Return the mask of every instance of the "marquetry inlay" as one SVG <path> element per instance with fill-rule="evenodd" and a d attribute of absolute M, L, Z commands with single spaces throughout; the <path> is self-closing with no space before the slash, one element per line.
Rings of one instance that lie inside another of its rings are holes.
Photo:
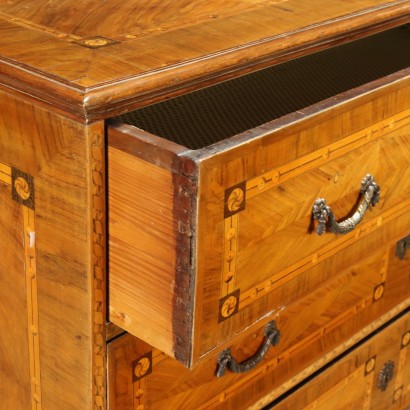
<path fill-rule="evenodd" d="M 366 362 L 364 370 L 365 370 L 365 375 L 369 374 L 369 373 L 374 371 L 376 363 L 376 356 L 373 356 Z"/>
<path fill-rule="evenodd" d="M 106 299 L 105 278 L 105 218 L 104 168 L 103 151 L 103 141 L 102 136 L 96 133 L 92 135 L 90 148 L 91 168 L 90 178 L 92 181 L 92 212 L 91 216 L 92 220 L 92 239 L 91 244 L 93 257 L 92 262 L 93 275 L 92 276 L 92 296 L 93 302 L 92 307 L 94 351 L 93 373 L 94 391 L 94 397 L 96 409 L 101 410 L 105 409 L 106 385 L 106 373 L 105 369 L 106 355 L 105 320 L 105 303 Z"/>
<path fill-rule="evenodd" d="M 23 230 L 22 235 L 24 244 L 25 274 L 26 291 L 27 299 L 27 314 L 29 359 L 30 361 L 29 366 L 31 390 L 31 404 L 32 410 L 41 410 L 42 406 L 40 362 L 40 336 L 39 321 L 38 302 L 36 256 L 36 234 L 34 200 L 35 193 L 34 188 L 34 178 L 31 176 L 4 163 L 0 163 L 0 181 L 12 186 L 12 198 L 21 205 L 21 211 L 23 215 Z"/>
<path fill-rule="evenodd" d="M 28 330 L 30 365 L 31 388 L 32 396 L 32 409 L 41 410 L 40 363 L 40 352 L 39 329 L 38 299 L 37 284 L 36 257 L 36 246 L 35 214 L 33 210 L 25 206 L 22 206 L 24 225 L 24 233 L 25 263 L 27 295 L 28 319 Z"/>
<path fill-rule="evenodd" d="M 408 331 L 403 335 L 402 340 L 402 348 L 407 347 L 407 346 L 410 342 L 410 331 Z"/>
<path fill-rule="evenodd" d="M 11 167 L 6 164 L 0 162 L 0 181 L 8 185 L 11 185 L 12 181 L 11 176 Z"/>
<path fill-rule="evenodd" d="M 400 351 L 394 378 L 394 386 L 395 388 L 393 398 L 393 402 L 400 400 L 403 394 L 407 394 L 408 391 L 410 391 L 410 383 L 406 383 L 404 375 L 408 366 L 408 358 L 410 342 L 410 330 L 404 333 L 401 338 L 400 343 Z"/>
<path fill-rule="evenodd" d="M 410 114 L 410 110 L 406 110 L 392 117 L 385 119 L 346 137 L 329 145 L 325 148 L 320 149 L 282 166 L 269 171 L 246 182 L 246 197 L 248 199 L 297 176 L 313 169 L 320 165 L 335 159 L 351 151 L 380 138 L 386 134 L 405 125 L 408 121 Z M 263 187 L 260 183 L 262 177 L 264 181 Z"/>
<path fill-rule="evenodd" d="M 144 355 L 145 356 L 140 357 L 134 361 L 132 365 L 133 371 L 133 382 L 137 381 L 146 376 L 152 372 L 152 353 L 151 351 Z"/>
<path fill-rule="evenodd" d="M 239 304 L 240 291 L 238 288 L 237 290 L 227 295 L 219 301 L 219 322 L 223 321 L 227 319 L 238 312 Z"/>
<path fill-rule="evenodd" d="M 35 210 L 34 180 L 31 176 L 19 170 L 13 168 L 11 169 L 12 185 L 12 195 L 14 200 L 23 205 L 31 209 Z"/>
<path fill-rule="evenodd" d="M 18 196 L 23 200 L 27 200 L 30 196 L 31 194 L 29 184 L 26 179 L 19 177 L 18 176 L 14 182 L 14 187 Z"/>
<path fill-rule="evenodd" d="M 230 293 L 234 291 L 236 287 L 235 280 L 236 271 L 236 267 L 238 248 L 238 215 L 236 214 L 229 218 L 225 223 L 224 242 L 224 271 L 222 276 L 221 289 L 221 297 L 223 297 Z"/>
<path fill-rule="evenodd" d="M 406 110 L 376 123 L 331 144 L 326 147 L 310 153 L 294 161 L 277 168 L 268 171 L 261 175 L 231 187 L 225 191 L 224 214 L 224 240 L 223 269 L 221 277 L 221 287 L 220 296 L 224 297 L 235 290 L 237 285 L 235 280 L 239 275 L 237 267 L 239 248 L 239 238 L 241 230 L 241 213 L 245 208 L 245 203 L 265 192 L 279 185 L 359 148 L 407 124 L 410 114 L 410 110 Z M 241 289 L 239 307 L 241 309 L 299 275 L 302 272 L 318 263 L 322 262 L 341 250 L 352 244 L 359 238 L 365 237 L 379 228 L 388 224 L 408 211 L 410 204 L 410 200 L 399 203 L 394 207 L 381 212 L 378 217 L 364 221 L 353 231 L 345 235 L 341 235 L 308 257 L 302 258 L 294 264 L 256 284 L 251 289 Z M 381 285 L 374 290 L 374 301 L 381 298 L 385 288 Z M 385 264 L 381 269 L 381 283 L 385 280 L 387 269 L 388 254 L 386 255 Z M 339 178 L 337 173 L 335 179 Z"/>
<path fill-rule="evenodd" d="M 94 36 L 96 37 L 93 37 L 82 39 L 75 41 L 75 43 L 83 46 L 86 47 L 94 49 L 100 48 L 119 43 L 118 42 L 104 37 L 98 36 Z"/>
<path fill-rule="evenodd" d="M 149 381 L 149 375 L 153 373 L 154 366 L 158 364 L 168 357 L 165 354 L 157 349 L 152 350 L 134 360 L 131 365 L 132 371 L 133 393 L 133 410 L 142 410 L 146 408 L 147 393 L 147 389 Z"/>
<path fill-rule="evenodd" d="M 396 401 L 400 400 L 401 396 L 402 396 L 403 390 L 402 386 L 401 386 L 397 389 L 396 389 L 393 395 L 393 402 L 398 402 Z"/>
<path fill-rule="evenodd" d="M 384 283 L 380 283 L 382 284 L 377 285 L 374 290 L 373 297 L 374 301 L 377 301 L 381 299 L 384 293 L 385 288 L 385 284 Z"/>
<path fill-rule="evenodd" d="M 226 190 L 225 195 L 225 218 L 233 215 L 245 209 L 246 199 L 246 187 L 245 183 L 241 183 Z"/>

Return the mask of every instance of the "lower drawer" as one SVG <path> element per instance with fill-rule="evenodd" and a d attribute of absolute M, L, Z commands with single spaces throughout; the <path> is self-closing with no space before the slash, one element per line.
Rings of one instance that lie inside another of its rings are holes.
<path fill-rule="evenodd" d="M 297 298 L 275 316 L 276 325 L 281 334 L 280 343 L 269 348 L 265 356 L 256 366 L 241 374 L 236 374 L 227 369 L 222 377 L 217 377 L 218 357 L 227 346 L 222 347 L 207 360 L 192 370 L 186 369 L 183 365 L 146 343 L 129 334 L 118 338 L 108 345 L 109 390 L 109 406 L 110 410 L 163 409 L 192 409 L 211 408 L 236 409 L 247 408 L 267 396 L 271 402 L 332 360 L 408 307 L 410 303 L 408 292 L 410 277 L 410 251 L 402 252 L 400 259 L 396 255 L 396 246 L 373 248 L 373 252 L 360 261 L 329 276 L 325 272 L 336 270 L 335 260 L 343 261 L 350 258 L 360 245 L 360 241 L 352 247 L 340 251 L 338 258 L 326 261 L 309 270 L 306 278 L 316 278 L 316 285 L 302 298 Z M 236 343 L 230 347 L 232 357 L 240 363 L 253 356 L 265 339 L 264 335 L 265 321 L 257 329 L 247 333 Z M 306 285 L 299 281 L 295 286 L 296 293 Z"/>
<path fill-rule="evenodd" d="M 324 370 L 289 396 L 267 407 L 277 410 L 320 409 L 324 410 L 333 409 L 399 409 L 410 408 L 410 310 L 404 315 L 378 333 Z"/>

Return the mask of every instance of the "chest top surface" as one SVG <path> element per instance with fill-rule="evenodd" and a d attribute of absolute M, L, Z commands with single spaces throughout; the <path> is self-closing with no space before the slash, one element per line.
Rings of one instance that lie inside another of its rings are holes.
<path fill-rule="evenodd" d="M 4 0 L 0 2 L 0 75 L 2 84 L 30 95 L 78 118 L 88 121 L 109 116 L 174 95 L 229 78 L 281 61 L 373 32 L 408 21 L 410 17 L 410 0 L 385 1 L 375 0 L 337 0 L 330 2 L 323 0 L 233 0 L 227 2 L 219 0 L 168 0 L 88 1 Z"/>

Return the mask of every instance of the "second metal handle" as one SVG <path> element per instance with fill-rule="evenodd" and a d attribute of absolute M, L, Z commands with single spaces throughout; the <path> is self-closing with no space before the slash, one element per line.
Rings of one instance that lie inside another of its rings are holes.
<path fill-rule="evenodd" d="M 259 363 L 260 363 L 268 351 L 271 345 L 277 345 L 280 340 L 280 333 L 276 326 L 275 321 L 271 321 L 266 325 L 265 332 L 265 339 L 255 354 L 250 358 L 240 363 L 232 356 L 230 349 L 226 349 L 219 354 L 216 373 L 216 377 L 221 377 L 224 375 L 227 368 L 234 373 L 242 373 L 251 370 Z"/>
<path fill-rule="evenodd" d="M 373 176 L 368 174 L 362 179 L 360 193 L 364 195 L 364 196 L 357 209 L 351 217 L 339 222 L 337 222 L 334 214 L 328 205 L 326 204 L 326 200 L 322 198 L 317 199 L 314 204 L 312 212 L 313 214 L 313 218 L 318 221 L 316 232 L 319 236 L 326 232 L 327 226 L 331 232 L 338 234 L 344 234 L 351 231 L 360 223 L 369 207 L 374 206 L 378 203 L 380 195 L 380 188 L 376 183 Z"/>

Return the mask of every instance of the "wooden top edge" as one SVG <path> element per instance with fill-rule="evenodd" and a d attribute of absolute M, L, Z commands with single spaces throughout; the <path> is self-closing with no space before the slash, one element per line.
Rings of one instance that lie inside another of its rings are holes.
<path fill-rule="evenodd" d="M 102 76 L 95 80 L 90 77 L 72 78 L 62 70 L 58 71 L 52 67 L 47 70 L 36 66 L 37 61 L 30 52 L 22 53 L 17 57 L 4 54 L 0 59 L 0 82 L 6 87 L 16 92 L 24 94 L 51 105 L 82 122 L 87 123 L 111 117 L 130 110 L 209 85 L 305 54 L 381 31 L 410 21 L 410 2 L 406 0 L 399 0 L 391 2 L 381 2 L 371 7 L 360 7 L 367 1 L 358 0 L 352 13 L 334 15 L 325 21 L 307 21 L 305 26 L 298 26 L 272 35 L 268 32 L 262 37 L 249 42 L 239 39 L 236 44 L 227 42 L 225 47 L 201 53 L 184 52 L 186 57 L 175 63 L 165 64 L 159 59 L 157 64 L 148 69 L 129 71 L 113 67 L 104 67 L 108 57 L 97 50 L 90 50 L 85 54 L 96 67 L 94 71 L 100 74 L 106 68 L 110 75 Z M 56 58 L 65 59 L 58 55 L 60 42 L 56 41 L 49 45 L 45 52 L 56 54 Z M 65 50 L 67 58 L 72 54 L 79 59 L 76 46 L 71 43 Z M 296 0 L 289 0 L 286 5 L 297 4 Z M 30 30 L 26 31 L 27 38 L 32 34 Z M 125 50 L 129 58 L 130 50 Z M 125 61 L 122 55 L 120 63 Z M 164 51 L 159 47 L 158 53 Z M 179 34 L 176 30 L 173 37 Z M 223 29 L 224 19 L 221 23 Z"/>

